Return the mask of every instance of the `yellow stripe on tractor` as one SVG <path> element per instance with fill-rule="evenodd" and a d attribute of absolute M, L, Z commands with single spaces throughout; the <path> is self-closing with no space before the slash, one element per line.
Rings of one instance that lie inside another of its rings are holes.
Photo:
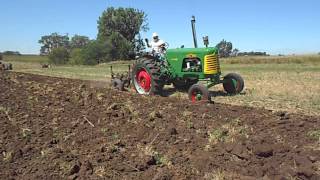
<path fill-rule="evenodd" d="M 209 75 L 216 74 L 220 72 L 220 67 L 218 57 L 219 56 L 212 54 L 208 55 L 207 54 L 204 58 L 204 74 Z"/>

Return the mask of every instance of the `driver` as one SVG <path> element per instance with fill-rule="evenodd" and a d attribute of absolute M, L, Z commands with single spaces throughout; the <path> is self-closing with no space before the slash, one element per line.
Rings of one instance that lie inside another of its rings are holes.
<path fill-rule="evenodd" d="M 151 47 L 153 52 L 154 51 L 156 53 L 164 53 L 165 49 L 165 42 L 163 40 L 159 39 L 159 37 L 157 33 L 155 31 L 152 36 L 153 39 L 151 43 L 150 42 L 150 46 L 147 40 L 147 45 L 150 49 Z"/>

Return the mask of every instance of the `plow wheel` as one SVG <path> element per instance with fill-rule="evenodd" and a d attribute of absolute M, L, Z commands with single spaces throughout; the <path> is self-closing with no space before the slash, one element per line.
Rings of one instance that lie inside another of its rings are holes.
<path fill-rule="evenodd" d="M 203 101 L 211 101 L 211 97 L 209 91 L 207 87 L 201 84 L 196 84 L 192 85 L 188 91 L 188 94 L 189 98 L 192 102 Z"/>
<path fill-rule="evenodd" d="M 153 59 L 141 58 L 143 59 L 138 60 L 136 64 L 134 64 L 132 72 L 132 79 L 133 85 L 136 91 L 140 94 L 150 95 L 157 94 L 161 94 L 164 84 L 161 80 L 160 75 L 160 68 L 155 62 Z"/>

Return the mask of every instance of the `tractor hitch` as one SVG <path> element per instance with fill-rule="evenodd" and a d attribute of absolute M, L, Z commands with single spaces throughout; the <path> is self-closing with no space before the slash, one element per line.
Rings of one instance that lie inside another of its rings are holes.
<path fill-rule="evenodd" d="M 126 91 L 130 86 L 131 82 L 131 67 L 132 66 L 128 65 L 128 72 L 126 73 L 114 73 L 113 68 L 113 66 L 110 66 L 111 76 L 111 87 L 118 90 L 122 91 Z"/>

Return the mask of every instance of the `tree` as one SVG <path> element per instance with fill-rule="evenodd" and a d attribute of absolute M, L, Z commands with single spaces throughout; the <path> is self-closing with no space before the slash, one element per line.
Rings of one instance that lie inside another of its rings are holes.
<path fill-rule="evenodd" d="M 216 46 L 218 49 L 220 57 L 229 57 L 232 51 L 232 49 L 233 47 L 231 42 L 227 42 L 227 41 L 223 39 L 221 42 L 216 45 Z"/>
<path fill-rule="evenodd" d="M 90 41 L 88 37 L 87 36 L 75 35 L 71 38 L 70 45 L 71 49 L 78 48 L 82 48 L 86 46 L 88 44 L 89 44 Z"/>
<path fill-rule="evenodd" d="M 49 59 L 49 63 L 54 64 L 66 64 L 68 62 L 69 58 L 69 53 L 67 49 L 63 47 L 57 47 L 59 48 L 54 48 L 50 53 L 48 57 Z"/>
<path fill-rule="evenodd" d="M 119 33 L 117 32 L 113 32 L 108 38 L 105 43 L 106 48 L 107 56 L 106 58 L 112 60 L 112 61 L 117 60 L 124 60 L 129 58 L 129 54 L 132 49 L 132 43 L 130 42 Z"/>
<path fill-rule="evenodd" d="M 3 58 L 2 53 L 0 53 L 0 60 L 4 59 Z"/>
<path fill-rule="evenodd" d="M 5 51 L 1 54 L 6 55 L 16 55 L 20 56 L 22 54 L 20 52 L 16 51 Z"/>
<path fill-rule="evenodd" d="M 134 48 L 135 46 L 134 52 L 139 52 L 146 49 L 145 46 L 143 39 L 142 39 L 140 34 L 138 34 L 135 40 L 135 43 Z"/>
<path fill-rule="evenodd" d="M 40 54 L 42 55 L 46 55 L 50 54 L 53 50 L 53 49 L 62 47 L 63 48 L 68 49 L 69 47 L 69 39 L 68 35 L 60 35 L 57 33 L 51 33 L 53 34 L 49 35 L 42 36 L 40 40 L 38 42 L 43 45 L 42 46 L 40 50 Z"/>
<path fill-rule="evenodd" d="M 132 8 L 116 8 L 110 7 L 104 11 L 98 21 L 98 37 L 97 35 L 99 41 L 104 41 L 109 43 L 111 42 L 116 43 L 114 47 L 110 50 L 109 56 L 113 59 L 129 57 L 130 51 L 136 51 L 142 49 L 143 44 L 140 35 L 139 36 L 140 31 L 144 31 L 148 30 L 147 18 L 146 14 L 142 11 Z"/>
<path fill-rule="evenodd" d="M 88 65 L 94 65 L 100 63 L 105 62 L 109 59 L 107 59 L 108 49 L 110 49 L 110 48 L 106 42 L 105 42 L 97 40 L 91 42 L 86 46 L 81 51 L 82 56 L 81 56 L 83 64 Z"/>
<path fill-rule="evenodd" d="M 78 48 L 73 48 L 75 49 L 72 49 L 70 53 L 70 57 L 69 64 L 76 65 L 81 65 L 85 64 L 85 60 L 84 58 L 82 49 Z"/>
<path fill-rule="evenodd" d="M 237 57 L 240 51 L 236 48 L 234 49 L 233 49 L 230 55 L 231 56 L 235 57 L 236 55 Z"/>

